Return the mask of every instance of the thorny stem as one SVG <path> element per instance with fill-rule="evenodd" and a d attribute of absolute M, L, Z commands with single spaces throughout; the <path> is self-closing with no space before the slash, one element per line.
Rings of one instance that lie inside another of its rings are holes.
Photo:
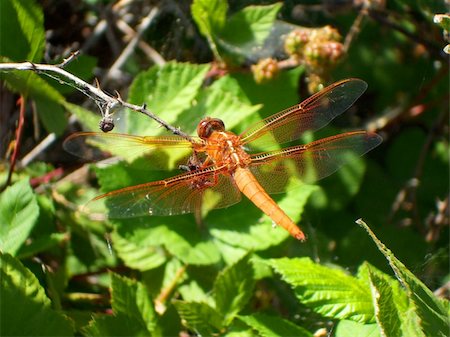
<path fill-rule="evenodd" d="M 17 63 L 0 63 L 0 71 L 10 71 L 14 70 L 31 71 L 44 74 L 54 79 L 53 73 L 58 75 L 57 79 L 62 81 L 61 77 L 74 83 L 75 88 L 87 96 L 94 99 L 102 114 L 103 118 L 109 118 L 118 107 L 124 107 L 143 114 L 149 117 L 165 128 L 168 131 L 185 139 L 190 140 L 191 136 L 183 132 L 178 128 L 170 125 L 146 108 L 145 104 L 140 106 L 123 101 L 120 97 L 114 97 L 106 93 L 98 87 L 96 87 L 84 81 L 66 70 L 62 69 L 62 67 L 73 60 L 77 53 L 73 53 L 69 58 L 64 60 L 61 64 L 55 65 L 41 64 L 37 64 L 29 62 Z"/>

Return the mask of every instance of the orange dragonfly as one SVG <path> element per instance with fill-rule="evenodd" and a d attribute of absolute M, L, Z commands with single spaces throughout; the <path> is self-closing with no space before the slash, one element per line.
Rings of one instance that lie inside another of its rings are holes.
<path fill-rule="evenodd" d="M 296 239 L 305 240 L 305 234 L 272 199 L 268 194 L 283 192 L 291 176 L 296 176 L 306 183 L 312 183 L 333 173 L 354 155 L 361 156 L 380 144 L 383 139 L 375 133 L 363 131 L 354 131 L 336 135 L 305 144 L 279 149 L 277 145 L 298 139 L 305 130 L 317 130 L 348 109 L 362 94 L 368 85 L 360 79 L 346 79 L 333 84 L 302 102 L 256 123 L 239 135 L 225 130 L 224 122 L 219 119 L 207 117 L 200 121 L 197 128 L 198 137 L 186 139 L 176 135 L 142 137 L 123 134 L 112 134 L 83 132 L 72 135 L 66 140 L 64 146 L 70 152 L 80 156 L 78 141 L 101 141 L 112 146 L 125 146 L 138 149 L 171 149 L 190 148 L 192 154 L 185 168 L 185 172 L 171 178 L 124 188 L 98 196 L 90 202 L 105 200 L 108 206 L 110 218 L 134 217 L 148 215 L 170 215 L 194 213 L 199 220 L 204 199 L 209 197 L 211 191 L 215 194 L 215 205 L 211 208 L 224 208 L 239 202 L 242 193 L 277 224 L 285 229 Z"/>

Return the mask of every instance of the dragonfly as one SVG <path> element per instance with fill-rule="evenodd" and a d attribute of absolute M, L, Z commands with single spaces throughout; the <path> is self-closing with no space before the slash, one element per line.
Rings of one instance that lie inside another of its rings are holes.
<path fill-rule="evenodd" d="M 190 157 L 180 174 L 170 178 L 115 190 L 96 197 L 90 203 L 103 201 L 108 205 L 108 218 L 124 218 L 151 215 L 163 216 L 194 213 L 197 219 L 201 218 L 202 206 L 209 199 L 215 200 L 211 208 L 224 208 L 239 202 L 243 194 L 277 225 L 285 229 L 295 238 L 302 241 L 306 239 L 304 232 L 277 204 L 269 195 L 284 192 L 291 178 L 295 177 L 302 182 L 310 184 L 330 175 L 355 156 L 361 156 L 382 143 L 382 138 L 376 133 L 364 131 L 352 131 L 317 140 L 306 144 L 282 148 L 278 145 L 299 139 L 307 130 L 316 131 L 347 110 L 366 91 L 367 85 L 363 80 L 351 78 L 334 83 L 300 103 L 255 123 L 239 135 L 225 130 L 224 122 L 218 118 L 207 117 L 201 120 L 197 127 L 197 135 L 187 138 L 176 135 L 160 136 L 138 136 L 123 134 L 84 132 L 76 133 L 68 137 L 64 144 L 65 149 L 73 154 L 80 155 L 79 141 L 100 141 L 111 146 L 124 146 L 131 149 L 154 150 L 189 149 Z"/>

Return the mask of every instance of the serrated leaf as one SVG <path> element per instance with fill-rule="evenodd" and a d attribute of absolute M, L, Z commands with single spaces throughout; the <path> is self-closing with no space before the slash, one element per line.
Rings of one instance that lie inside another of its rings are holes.
<path fill-rule="evenodd" d="M 105 315 L 103 316 L 97 316 L 90 322 L 88 326 L 84 327 L 83 330 L 88 336 L 97 336 L 101 337 L 105 336 L 112 336 L 110 337 L 121 336 L 125 337 L 132 336 L 149 336 L 149 332 L 133 318 L 129 316 L 122 313 L 112 316 Z"/>
<path fill-rule="evenodd" d="M 273 259 L 268 262 L 283 279 L 292 286 L 299 301 L 321 315 L 335 319 L 348 319 L 362 323 L 370 323 L 374 321 L 374 313 L 371 298 L 370 290 L 365 284 L 356 278 L 346 274 L 341 270 L 325 267 L 315 263 L 310 258 L 293 259 L 283 258 L 281 259 Z"/>
<path fill-rule="evenodd" d="M 386 258 L 394 272 L 397 278 L 405 288 L 407 296 L 411 302 L 411 309 L 409 313 L 409 322 L 415 322 L 418 326 L 413 330 L 420 331 L 422 336 L 446 336 L 450 328 L 448 317 L 448 301 L 443 302 L 437 299 L 435 295 L 412 273 L 406 267 L 403 263 L 398 260 L 395 256 L 375 235 L 363 221 L 360 219 L 356 222 L 363 227 L 368 233 L 377 246 L 380 251 Z M 414 316 L 418 316 L 414 320 Z"/>
<path fill-rule="evenodd" d="M 28 179 L 23 179 L 6 189 L 0 196 L 0 250 L 15 255 L 21 246 L 26 240 L 35 224 L 39 214 L 39 209 L 36 198 L 29 184 Z"/>
<path fill-rule="evenodd" d="M 45 44 L 44 17 L 42 8 L 36 4 L 34 0 L 23 1 L 13 0 L 12 2 L 17 12 L 17 17 L 21 27 L 22 32 L 26 35 L 30 50 L 25 59 L 32 62 L 40 61 L 43 55 Z"/>
<path fill-rule="evenodd" d="M 27 60 L 33 62 L 41 61 L 45 45 L 45 34 L 43 22 L 43 15 L 42 8 L 33 0 L 26 1 L 14 0 L 9 1 L 3 1 L 1 5 L 0 36 L 0 55 L 8 57 L 15 61 L 20 61 Z"/>
<path fill-rule="evenodd" d="M 156 325 L 156 314 L 154 310 L 153 303 L 148 293 L 142 284 L 133 280 L 120 276 L 114 273 L 110 273 L 111 277 L 111 292 L 112 308 L 115 314 L 123 314 L 128 316 L 146 328 L 148 332 L 152 332 Z"/>
<path fill-rule="evenodd" d="M 209 69 L 209 65 L 196 65 L 185 63 L 180 63 L 170 62 L 161 67 L 155 66 L 137 76 L 130 87 L 129 100 L 137 104 L 147 104 L 148 108 L 167 123 L 174 124 L 182 111 L 190 107 L 194 99 L 198 93 L 203 82 L 205 74 Z M 138 135 L 155 135 L 166 131 L 159 127 L 147 117 L 135 112 L 128 113 L 128 120 L 127 133 Z"/>
<path fill-rule="evenodd" d="M 225 324 L 228 325 L 233 319 L 245 306 L 251 297 L 255 283 L 254 276 L 253 267 L 249 260 L 250 256 L 248 254 L 232 265 L 226 268 L 218 275 L 214 284 L 213 291 L 217 310 L 225 319 Z"/>
<path fill-rule="evenodd" d="M 280 317 L 271 316 L 263 314 L 257 313 L 250 316 L 239 316 L 239 319 L 249 326 L 256 330 L 258 336 L 266 337 L 281 336 L 311 337 L 314 335 L 302 327 L 296 325 L 293 323 Z"/>
<path fill-rule="evenodd" d="M 148 245 L 145 241 L 139 240 L 140 235 L 138 234 L 130 237 L 128 234 L 117 230 L 112 233 L 111 238 L 114 244 L 114 247 L 118 255 L 125 263 L 128 267 L 142 271 L 153 269 L 161 265 L 166 261 L 166 257 L 160 245 Z M 149 234 L 156 234 L 157 230 L 156 230 Z"/>
<path fill-rule="evenodd" d="M 226 129 L 230 130 L 241 123 L 245 119 L 252 115 L 260 109 L 261 105 L 250 105 L 242 89 L 239 85 L 236 80 L 228 76 L 225 76 L 216 81 L 210 86 L 200 92 L 196 99 L 196 105 L 189 110 L 189 113 L 183 113 L 179 118 L 175 125 L 183 125 L 183 132 L 192 133 L 195 131 L 200 120 L 206 116 L 215 117 L 219 118 L 224 121 Z M 196 119 L 191 117 L 196 115 Z"/>
<path fill-rule="evenodd" d="M 26 268 L 17 260 L 8 254 L 4 254 L 0 252 L 0 331 L 0 336 L 34 336 L 38 334 L 41 336 L 64 336 L 73 335 L 73 328 L 69 319 L 59 312 L 52 309 L 50 300 L 46 297 L 45 292 L 35 275 Z"/>
<path fill-rule="evenodd" d="M 118 242 L 120 246 L 116 246 L 119 256 L 131 267 L 141 270 L 146 270 L 154 268 L 161 264 L 165 261 L 167 252 L 171 254 L 184 263 L 192 265 L 207 265 L 217 263 L 220 259 L 219 251 L 211 241 L 202 238 L 201 232 L 191 217 L 187 216 L 178 216 L 176 217 L 148 217 L 134 220 L 132 219 L 120 221 L 121 226 L 113 235 L 113 242 Z M 143 225 L 147 222 L 158 224 L 157 226 L 151 226 Z M 146 257 L 147 261 L 141 260 Z"/>
<path fill-rule="evenodd" d="M 282 3 L 275 3 L 275 4 L 264 6 L 248 6 L 237 12 L 230 17 L 220 35 L 220 37 L 229 43 L 235 46 L 240 46 L 246 44 L 252 44 L 256 45 L 262 43 L 267 38 L 274 23 L 277 15 L 282 6 Z"/>
<path fill-rule="evenodd" d="M 381 337 L 378 325 L 376 324 L 365 324 L 359 323 L 349 320 L 341 320 L 337 325 L 335 333 L 335 337 L 348 337 L 352 336 L 363 337 Z"/>
<path fill-rule="evenodd" d="M 207 295 L 206 293 L 200 286 L 196 281 L 192 280 L 187 284 L 185 284 L 179 287 L 178 290 L 184 300 L 188 302 L 192 302 L 194 301 L 206 303 L 211 306 L 214 306 L 214 302 L 213 298 Z"/>
<path fill-rule="evenodd" d="M 222 318 L 218 312 L 212 307 L 205 303 L 197 302 L 193 302 L 175 301 L 174 304 L 181 318 L 184 325 L 198 333 L 205 336 L 210 336 L 219 331 L 222 327 Z"/>
<path fill-rule="evenodd" d="M 402 313 L 398 311 L 395 302 L 394 292 L 382 274 L 375 271 L 371 271 L 369 267 L 369 276 L 373 302 L 375 310 L 375 316 L 380 329 L 382 336 L 389 337 L 401 336 L 401 323 L 400 316 Z"/>

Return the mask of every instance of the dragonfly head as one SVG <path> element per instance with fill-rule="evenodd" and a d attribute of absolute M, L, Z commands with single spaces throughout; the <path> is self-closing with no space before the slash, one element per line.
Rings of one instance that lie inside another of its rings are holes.
<path fill-rule="evenodd" d="M 209 138 L 214 131 L 223 131 L 225 130 L 225 126 L 223 121 L 217 118 L 205 117 L 207 118 L 202 119 L 198 125 L 197 129 L 197 133 L 200 138 L 205 139 Z"/>

